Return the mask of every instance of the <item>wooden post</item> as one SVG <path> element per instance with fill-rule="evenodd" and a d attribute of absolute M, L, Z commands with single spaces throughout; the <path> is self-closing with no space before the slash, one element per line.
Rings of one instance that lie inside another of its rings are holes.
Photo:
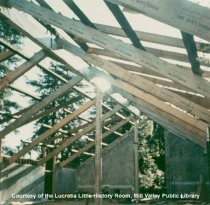
<path fill-rule="evenodd" d="M 97 195 L 101 194 L 101 190 L 102 174 L 102 93 L 100 89 L 96 86 L 95 88 L 96 94 L 96 137 L 95 142 L 96 140 L 95 153 L 95 194 Z M 102 199 L 98 197 L 97 196 L 95 201 L 97 205 L 102 205 Z"/>
<path fill-rule="evenodd" d="M 139 193 L 139 166 L 138 151 L 138 142 L 139 144 L 138 135 L 138 121 L 136 118 L 134 126 L 134 175 L 135 179 L 134 186 L 134 193 L 137 194 Z"/>

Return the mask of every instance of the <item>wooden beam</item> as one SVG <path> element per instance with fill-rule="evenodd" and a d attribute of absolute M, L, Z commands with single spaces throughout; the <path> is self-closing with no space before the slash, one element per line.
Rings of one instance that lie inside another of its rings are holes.
<path fill-rule="evenodd" d="M 91 131 L 95 128 L 95 122 L 93 122 L 91 123 L 81 131 L 77 134 L 76 135 L 69 138 L 66 138 L 63 142 L 60 146 L 51 152 L 44 158 L 38 161 L 37 164 L 39 165 L 43 165 L 46 161 L 50 159 L 54 156 L 61 152 L 64 149 L 77 140 L 84 135 Z M 108 118 L 114 114 L 115 114 L 115 109 L 118 109 L 117 107 L 113 110 L 112 110 L 103 115 L 102 120 L 103 121 L 104 121 Z"/>
<path fill-rule="evenodd" d="M 191 68 L 194 74 L 201 75 L 202 73 L 201 69 L 200 68 L 200 63 L 198 57 L 197 50 L 193 35 L 186 33 L 182 31 L 181 32 L 182 38 L 186 49 L 189 61 L 191 65 Z"/>
<path fill-rule="evenodd" d="M 165 101 L 175 105 L 180 108 L 194 115 L 198 116 L 202 119 L 209 122 L 210 120 L 210 115 L 205 108 L 202 107 L 166 89 L 158 87 L 149 81 L 140 76 L 129 73 L 128 71 L 106 60 L 94 55 L 86 55 L 86 54 L 82 52 L 74 46 L 66 43 L 64 41 L 60 40 L 60 41 L 65 49 L 77 55 L 88 62 L 102 68 L 109 73 L 114 76 L 133 85 L 138 88 L 156 96 L 156 97 L 160 98 Z"/>
<path fill-rule="evenodd" d="M 75 159 L 88 150 L 94 146 L 96 142 L 94 141 L 93 141 L 89 143 L 78 151 L 78 152 L 73 155 L 69 157 L 65 160 L 60 163 L 59 166 L 60 167 L 64 167 L 66 166 Z M 133 117 L 129 116 L 131 117 L 128 117 L 128 118 L 121 121 L 116 125 L 112 127 L 109 131 L 106 131 L 106 132 L 102 134 L 102 139 L 104 139 L 118 129 L 130 121 Z"/>
<path fill-rule="evenodd" d="M 135 32 L 132 28 L 128 21 L 119 7 L 119 6 L 105 0 L 106 1 L 104 1 L 107 6 L 113 14 L 123 30 L 131 41 L 133 45 L 137 48 L 139 48 L 143 50 L 145 50 L 145 49 L 141 43 Z"/>
<path fill-rule="evenodd" d="M 96 131 L 95 140 L 96 144 L 95 149 L 95 193 L 99 195 L 100 193 L 101 195 L 102 175 L 102 94 L 103 96 L 102 92 L 99 87 L 98 88 L 96 84 L 95 90 L 96 94 L 96 112 L 95 127 Z M 102 198 L 96 197 L 95 201 L 96 203 L 96 205 L 102 205 Z"/>
<path fill-rule="evenodd" d="M 30 94 L 27 90 L 26 92 L 25 90 L 14 85 L 9 85 L 9 86 L 11 89 L 16 91 L 29 97 L 35 99 L 39 101 L 40 99 L 41 101 L 41 98 L 31 92 Z"/>
<path fill-rule="evenodd" d="M 179 119 L 184 121 L 192 126 L 201 130 L 202 131 L 204 131 L 206 127 L 207 123 L 205 123 L 181 111 L 179 111 L 171 106 L 166 104 L 162 101 L 155 97 L 140 90 L 129 84 L 119 80 L 116 80 L 116 81 L 112 83 L 117 87 L 118 87 L 130 93 L 134 96 L 151 104 L 152 105 L 157 107 L 157 109 L 163 110 L 169 114 L 167 115 L 171 115 L 176 117 Z"/>
<path fill-rule="evenodd" d="M 115 4 L 119 4 L 128 8 L 141 12 L 146 15 L 157 20 L 170 25 L 188 33 L 194 35 L 198 36 L 210 42 L 210 9 L 191 2 L 190 1 L 182 0 L 171 1 L 165 0 L 158 0 L 154 2 L 153 0 L 132 0 L 128 1 L 124 0 L 107 0 Z"/>
<path fill-rule="evenodd" d="M 36 146 L 41 142 L 51 135 L 52 134 L 59 130 L 62 127 L 68 123 L 79 115 L 86 110 L 91 107 L 94 103 L 94 101 L 88 101 L 88 102 L 84 104 L 78 109 L 71 114 L 67 115 L 64 119 L 60 120 L 57 124 L 53 125 L 51 129 L 49 129 L 40 135 L 29 144 L 26 146 L 21 150 L 13 155 L 10 159 L 10 163 L 12 163 L 14 162 L 26 153 L 33 149 Z"/>
<path fill-rule="evenodd" d="M 46 56 L 46 54 L 41 50 L 32 57 L 31 58 L 29 61 L 27 61 L 20 66 L 12 72 L 8 73 L 0 82 L 0 90 L 4 89 L 6 87 L 17 79 L 34 66 L 39 62 L 45 58 Z"/>
<path fill-rule="evenodd" d="M 169 63 L 161 59 L 160 59 L 149 53 L 136 48 L 121 41 L 86 26 L 79 22 L 73 20 L 49 10 L 36 5 L 32 3 L 28 2 L 24 0 L 14 1 L 16 0 L 10 0 L 10 5 L 33 16 L 42 20 L 47 23 L 52 24 L 76 36 L 89 41 L 114 52 L 121 56 L 148 68 L 158 72 L 163 75 L 177 82 L 198 92 L 206 96 L 210 97 L 209 87 L 210 89 L 210 83 L 204 79 L 191 73 L 186 73 L 186 71 L 181 69 L 175 65 Z M 0 12 L 5 15 L 4 9 Z M 11 12 L 9 16 L 11 20 Z M 184 77 L 188 75 L 188 78 Z"/>
<path fill-rule="evenodd" d="M 145 46 L 144 48 L 149 52 L 151 53 L 157 57 L 163 58 L 171 60 L 179 61 L 184 62 L 189 62 L 188 56 L 185 54 L 177 52 L 171 51 L 162 50 L 162 49 L 153 48 Z M 123 60 L 127 60 L 127 59 L 122 57 L 118 55 L 114 52 L 108 51 L 110 50 L 96 48 L 90 47 L 87 52 L 91 54 L 96 54 L 106 56 L 108 57 L 115 58 Z M 198 58 L 197 56 L 197 62 L 203 66 L 204 66 L 208 67 L 210 64 L 209 62 L 210 60 L 204 57 L 202 58 Z M 202 73 L 201 71 L 199 75 L 203 74 Z M 186 72 L 189 72 L 187 69 Z"/>
<path fill-rule="evenodd" d="M 2 53 L 0 53 L 0 62 L 4 61 L 13 56 L 14 54 L 16 54 L 11 51 L 5 51 Z"/>
<path fill-rule="evenodd" d="M 51 102 L 58 98 L 58 97 L 62 96 L 71 90 L 73 86 L 80 82 L 83 79 L 80 77 L 75 77 L 70 81 L 59 88 L 51 94 L 45 98 L 41 101 L 32 106 L 31 109 L 28 110 L 19 118 L 18 119 L 7 126 L 1 131 L 0 132 L 0 139 L 6 136 L 7 134 L 16 129 L 20 126 L 24 124 L 27 124 L 28 120 L 40 110 L 42 109 Z"/>
<path fill-rule="evenodd" d="M 137 119 L 135 119 L 134 128 L 134 140 L 133 144 L 134 148 L 134 181 L 135 179 L 134 184 L 134 193 L 139 193 L 139 133 L 138 128 L 139 130 L 139 124 Z"/>
<path fill-rule="evenodd" d="M 124 91 L 124 95 L 129 99 L 132 104 L 140 110 L 151 119 L 164 127 L 164 128 L 169 130 L 178 135 L 183 137 L 184 139 L 188 139 L 194 143 L 202 147 L 204 149 L 206 145 L 205 140 L 205 132 L 203 132 L 199 130 L 193 126 L 192 125 L 190 129 L 184 125 L 186 122 L 181 121 L 183 120 L 178 119 L 174 116 L 170 115 L 169 116 L 167 112 L 158 108 L 145 101 L 135 97 L 129 94 Z M 115 90 L 119 92 L 119 89 Z"/>
<path fill-rule="evenodd" d="M 135 32 L 139 38 L 143 41 L 159 44 L 176 47 L 181 48 L 185 48 L 182 39 L 168 36 L 157 34 L 151 33 L 135 30 Z M 97 28 L 99 30 L 104 33 L 105 33 L 117 36 L 126 37 L 126 35 L 124 31 L 120 28 L 112 26 L 95 23 L 94 24 Z M 199 42 L 195 42 L 196 44 L 197 50 L 204 53 L 209 53 L 210 51 L 210 44 L 206 43 Z"/>

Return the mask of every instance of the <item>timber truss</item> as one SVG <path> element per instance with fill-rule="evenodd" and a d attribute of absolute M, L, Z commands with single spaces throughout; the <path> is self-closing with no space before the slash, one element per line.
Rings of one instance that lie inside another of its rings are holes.
<path fill-rule="evenodd" d="M 50 145 L 52 141 L 56 142 L 52 151 L 37 162 L 40 166 L 57 155 L 64 149 L 95 129 L 95 121 L 87 121 L 69 132 L 61 128 L 78 117 L 95 104 L 95 97 L 91 97 L 77 88 L 77 84 L 84 80 L 90 83 L 93 75 L 102 75 L 112 83 L 112 89 L 105 94 L 115 103 L 116 107 L 111 108 L 103 104 L 104 115 L 102 120 L 104 129 L 103 139 L 113 133 L 120 138 L 124 133 L 119 133 L 118 129 L 126 124 L 131 124 L 143 114 L 161 125 L 166 129 L 205 148 L 206 144 L 206 131 L 210 121 L 210 72 L 209 68 L 210 62 L 209 56 L 210 50 L 210 8 L 204 7 L 186 0 L 169 1 L 165 0 L 111 0 L 101 1 L 120 26 L 116 27 L 99 23 L 94 23 L 82 9 L 76 0 L 59 0 L 69 13 L 64 13 L 44 0 L 29 1 L 25 0 L 0 0 L 0 15 L 11 25 L 38 46 L 39 50 L 31 56 L 0 38 L 0 44 L 5 47 L 5 52 L 0 54 L 0 60 L 4 61 L 14 55 L 20 56 L 25 62 L 0 80 L 0 91 L 8 87 L 34 99 L 34 104 L 10 116 L 3 116 L 1 124 L 8 123 L 0 132 L 0 138 L 6 138 L 8 134 L 20 127 L 65 107 L 70 104 L 82 99 L 84 103 L 76 110 L 70 113 L 63 119 L 53 126 L 43 125 L 48 128 L 47 130 L 10 158 L 10 163 L 14 162 L 40 144 Z M 40 68 L 62 81 L 63 85 L 45 98 L 41 99 L 13 84 L 13 82 L 35 66 Z M 137 21 L 141 22 L 141 14 L 180 30 L 181 38 L 177 38 L 155 33 L 148 33 L 134 29 L 126 16 L 127 12 L 132 12 Z M 62 64 L 64 69 L 68 69 L 76 75 L 70 82 L 40 63 L 47 58 L 51 58 Z M 67 165 L 82 154 L 95 155 L 89 151 L 95 144 L 94 138 L 87 145 L 80 149 L 60 164 L 62 167 Z M 58 98 L 74 91 L 78 92 L 78 96 L 69 101 L 55 107 L 48 106 Z M 122 102 L 116 96 L 116 92 L 128 100 Z M 59 134 L 56 139 L 48 137 L 57 131 Z M 113 121 L 117 122 L 113 127 L 109 126 Z M 94 5 L 94 1 L 90 1 L 93 8 L 97 10 Z M 103 143 L 104 147 L 109 144 Z M 49 109 L 44 109 L 47 105 Z"/>

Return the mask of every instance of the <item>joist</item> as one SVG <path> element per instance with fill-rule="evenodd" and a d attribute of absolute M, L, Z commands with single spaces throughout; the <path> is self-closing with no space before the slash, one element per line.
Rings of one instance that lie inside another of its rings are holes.
<path fill-rule="evenodd" d="M 141 106 L 145 106 L 145 107 L 149 108 L 150 112 L 151 115 L 151 111 L 152 112 L 158 115 L 158 118 L 155 120 L 156 122 L 161 124 L 161 120 L 163 122 L 163 126 L 166 128 L 167 126 L 169 130 L 173 130 L 174 133 L 178 133 L 182 135 L 183 138 L 188 139 L 193 142 L 204 148 L 205 148 L 205 141 L 204 132 L 201 131 L 196 128 L 195 127 L 188 124 L 184 121 L 176 118 L 176 117 L 172 115 L 168 115 L 168 113 L 163 110 L 158 109 L 153 106 L 149 105 L 151 104 L 146 103 L 142 100 L 136 99 L 136 101 L 139 105 L 141 102 Z"/>
<path fill-rule="evenodd" d="M 136 48 L 141 48 L 139 49 L 145 50 L 145 49 L 141 43 L 140 40 L 133 29 L 129 23 L 127 19 L 119 7 L 119 6 L 105 0 L 106 1 L 104 1 L 107 6 L 113 14 L 123 30 L 132 43 Z"/>
<path fill-rule="evenodd" d="M 94 129 L 95 127 L 95 122 L 93 122 L 91 123 L 81 131 L 77 134 L 76 135 L 65 139 L 62 144 L 61 143 L 59 147 L 55 149 L 51 152 L 44 158 L 38 161 L 37 163 L 38 165 L 42 165 L 47 161 L 58 154 L 59 153 L 64 149 L 74 142 L 80 138 L 84 135 L 88 133 Z M 111 111 L 107 112 L 107 113 L 103 115 L 102 120 L 103 121 L 104 121 L 115 113 L 116 112 Z"/>
<path fill-rule="evenodd" d="M 205 148 L 206 145 L 205 140 L 205 132 L 202 132 L 193 126 L 192 126 L 190 130 L 188 130 L 182 122 L 174 116 L 170 115 L 168 115 L 168 113 L 163 110 L 161 110 L 154 106 L 140 99 L 133 96 L 127 92 L 122 90 L 118 88 L 115 88 L 117 92 L 121 92 L 129 101 L 132 104 L 141 111 L 141 113 L 146 115 L 151 119 L 164 127 L 164 128 L 169 130 L 181 137 L 186 138 L 204 148 Z M 179 122 L 178 124 L 175 122 Z"/>
<path fill-rule="evenodd" d="M 193 35 L 186 33 L 182 31 L 181 31 L 183 42 L 185 46 L 187 53 L 189 61 L 191 65 L 191 68 L 194 74 L 201 75 L 202 73 L 201 69 L 200 68 L 201 63 L 199 62 L 197 50 Z"/>
<path fill-rule="evenodd" d="M 61 57 L 57 55 L 55 51 L 51 50 L 52 49 L 52 45 L 50 45 L 49 46 L 48 41 L 40 41 L 41 38 L 42 40 L 47 32 L 47 30 L 42 28 L 42 25 L 36 21 L 32 17 L 28 16 L 25 19 L 25 15 L 21 13 L 16 10 L 12 10 L 13 15 L 12 16 L 10 11 L 9 13 L 5 10 L 4 9 L 4 14 L 2 13 L 4 16 L 10 19 L 9 23 L 10 23 L 15 27 L 22 32 L 29 38 L 35 42 L 43 48 L 50 56 L 55 57 L 54 59 L 65 64 L 67 64 L 68 69 L 77 73 L 79 72 L 71 66 L 71 62 L 66 59 L 66 57 Z M 128 108 L 121 103 L 120 104 L 125 108 L 135 115 L 137 114 L 132 110 Z M 88 95 L 79 91 L 79 89 L 73 88 L 82 94 L 83 96 L 88 97 Z M 53 41 L 52 43 L 57 45 L 58 44 Z M 52 35 L 51 39 L 56 37 Z M 62 77 L 61 79 L 60 77 L 59 79 L 63 81 Z M 119 103 L 117 99 L 116 101 Z M 48 39 L 47 35 L 46 38 Z M 32 24 L 33 26 L 33 27 L 31 26 Z"/>
<path fill-rule="evenodd" d="M 83 112 L 89 108 L 94 105 L 94 100 L 90 101 L 89 101 L 81 106 L 80 107 L 80 108 L 75 111 L 71 114 L 67 115 L 64 119 L 60 120 L 57 124 L 53 125 L 51 129 L 49 129 L 40 135 L 34 140 L 29 144 L 23 148 L 23 149 L 13 155 L 10 159 L 10 163 L 12 163 L 14 162 L 26 153 L 33 149 L 36 146 L 41 142 L 47 138 L 58 130 L 65 125 L 75 118 Z"/>
<path fill-rule="evenodd" d="M 46 23 L 48 23 L 58 27 L 78 37 L 89 41 L 109 50 L 114 52 L 123 57 L 137 63 L 138 64 L 146 67 L 149 69 L 156 71 L 165 76 L 206 96 L 210 97 L 209 86 L 210 88 L 210 83 L 201 77 L 197 76 L 192 73 L 189 73 L 175 65 L 169 63 L 161 59 L 160 59 L 149 53 L 136 48 L 123 42 L 94 29 L 88 27 L 79 22 L 73 20 L 49 10 L 36 5 L 32 3 L 28 2 L 24 0 L 14 1 L 16 0 L 10 0 L 10 5 L 33 16 L 33 17 L 38 18 Z M 7 13 L 3 11 L 0 12 L 5 15 Z M 8 17 L 11 19 L 11 11 Z M 184 77 L 188 75 L 188 78 Z"/>
<path fill-rule="evenodd" d="M 21 65 L 16 69 L 12 72 L 8 73 L 0 82 L 0 90 L 4 89 L 6 87 L 13 82 L 18 78 L 21 76 L 30 69 L 46 57 L 46 55 L 43 50 L 41 50 L 32 57 L 31 58 L 29 61 L 27 61 Z"/>
<path fill-rule="evenodd" d="M 186 122 L 192 126 L 203 131 L 206 129 L 207 123 L 205 123 L 197 119 L 192 117 L 185 113 L 176 109 L 175 109 L 169 105 L 165 104 L 164 102 L 153 96 L 144 92 L 129 84 L 119 80 L 116 80 L 113 82 L 115 86 L 120 88 L 128 92 L 134 96 L 149 103 L 154 106 L 157 106 L 158 109 L 163 110 L 169 114 L 167 115 L 171 115 L 177 117 L 177 118 Z"/>
<path fill-rule="evenodd" d="M 95 145 L 95 141 L 88 143 L 87 145 L 82 148 L 76 153 L 60 163 L 59 165 L 60 167 L 64 167 L 70 163 L 72 161 L 78 157 L 82 154 L 87 151 Z M 131 116 L 126 119 L 121 121 L 116 125 L 112 127 L 109 131 L 106 131 L 106 132 L 102 134 L 102 139 L 104 139 L 118 129 L 127 123 L 134 117 L 132 116 Z"/>
<path fill-rule="evenodd" d="M 128 70 L 136 72 L 139 72 L 143 74 L 147 74 L 153 76 L 160 77 L 164 77 L 158 73 L 147 69 L 147 68 L 140 66 L 133 65 L 126 63 L 119 62 L 115 61 L 111 61 L 111 62 L 116 64 L 122 67 L 127 69 Z M 210 71 L 202 70 L 202 76 L 206 78 L 210 78 Z M 182 69 L 185 69 L 189 71 L 192 68 L 188 67 L 181 66 Z"/>
<path fill-rule="evenodd" d="M 122 6 L 141 12 L 146 15 L 157 20 L 177 28 L 190 34 L 198 36 L 210 42 L 210 9 L 191 2 L 190 1 L 182 0 L 171 1 L 165 0 L 155 0 L 157 1 L 149 0 L 132 0 L 128 1 L 124 0 L 107 0 L 113 3 L 122 5 Z"/>
<path fill-rule="evenodd" d="M 154 95 L 159 98 L 167 102 L 169 102 L 186 111 L 190 113 L 198 116 L 208 122 L 210 122 L 210 115 L 206 110 L 206 109 L 170 91 L 166 89 L 158 87 L 151 82 L 147 80 L 140 76 L 129 73 L 128 71 L 106 60 L 94 55 L 86 55 L 85 53 L 81 52 L 81 50 L 70 44 L 68 44 L 64 42 L 60 40 L 62 42 L 63 42 L 63 47 L 74 54 L 79 56 L 83 59 L 90 63 L 102 68 L 110 74 L 135 86 L 142 90 Z"/>
<path fill-rule="evenodd" d="M 13 56 L 14 54 L 16 54 L 11 51 L 5 51 L 2 53 L 0 53 L 0 62 L 4 61 Z"/>
<path fill-rule="evenodd" d="M 2 138 L 6 136 L 7 134 L 16 129 L 25 123 L 27 123 L 30 118 L 36 113 L 40 110 L 42 109 L 51 102 L 60 97 L 64 95 L 72 89 L 73 87 L 74 86 L 82 80 L 82 78 L 78 76 L 73 79 L 59 88 L 50 95 L 45 98 L 41 101 L 30 107 L 32 108 L 28 110 L 17 120 L 13 122 L 4 128 L 0 133 L 0 138 Z"/>
<path fill-rule="evenodd" d="M 181 48 L 185 48 L 183 43 L 182 39 L 168 36 L 152 33 L 145 32 L 137 30 L 135 30 L 135 32 L 139 38 L 143 41 L 159 44 L 169 46 Z M 120 28 L 112 26 L 95 23 L 94 24 L 98 30 L 102 31 L 101 32 L 113 35 L 122 37 L 126 37 L 126 35 L 124 31 Z M 195 41 L 197 49 L 197 50 L 201 52 L 208 53 L 210 52 L 210 44 L 208 43 L 204 43 Z"/>
<path fill-rule="evenodd" d="M 172 51 L 168 51 L 160 49 L 154 48 L 149 47 L 145 46 L 146 51 L 149 52 L 157 57 L 163 58 L 171 60 L 179 61 L 188 63 L 189 61 L 188 57 L 186 54 Z M 110 52 L 109 50 L 96 48 L 91 47 L 88 49 L 88 53 L 93 54 L 103 55 L 109 57 L 125 60 L 127 59 L 125 58 L 123 58 L 118 55 L 114 52 Z M 210 63 L 209 62 L 210 60 L 204 57 L 202 58 L 197 58 L 198 62 L 203 66 L 207 66 L 208 67 Z M 188 72 L 187 70 L 186 72 Z"/>
<path fill-rule="evenodd" d="M 70 37 L 85 51 L 88 50 L 88 45 L 85 43 L 81 42 L 81 43 L 76 41 L 75 39 L 77 38 L 73 35 L 69 34 Z M 52 27 L 52 26 L 48 24 L 44 24 L 44 23 L 40 21 L 40 23 L 44 25 L 45 27 L 46 28 L 52 33 L 56 36 L 60 35 L 59 34 L 56 30 L 56 29 Z M 37 0 L 37 1 L 40 5 L 41 6 L 50 10 L 53 10 L 50 5 L 46 2 L 42 0 Z M 66 3 L 68 2 L 69 5 L 71 5 L 70 9 L 71 8 L 75 13 L 75 11 L 78 12 L 80 11 L 76 4 L 72 1 L 67 1 Z"/>
<path fill-rule="evenodd" d="M 14 90 L 31 98 L 38 100 L 38 101 L 42 99 L 36 95 L 32 93 L 29 93 L 29 92 L 22 89 L 14 85 L 10 85 L 9 87 L 13 90 Z"/>

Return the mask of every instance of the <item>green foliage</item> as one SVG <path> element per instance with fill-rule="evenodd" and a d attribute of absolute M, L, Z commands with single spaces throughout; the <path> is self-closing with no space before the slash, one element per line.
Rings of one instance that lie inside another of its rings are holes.
<path fill-rule="evenodd" d="M 139 180 L 140 188 L 141 192 L 149 192 L 160 191 L 163 189 L 164 185 L 164 171 L 165 167 L 164 160 L 164 129 L 159 125 L 150 120 L 147 120 L 139 129 L 139 170 L 140 168 Z"/>
<path fill-rule="evenodd" d="M 32 137 L 32 140 L 38 136 L 50 128 L 44 126 L 44 124 L 51 126 L 55 125 L 57 123 L 68 115 L 69 113 L 64 111 L 64 107 L 65 108 L 72 113 L 78 105 L 82 104 L 82 100 L 72 103 L 67 104 L 63 107 L 54 112 L 52 112 L 46 116 L 36 121 L 35 127 L 36 129 Z M 49 95 L 64 84 L 63 82 L 53 75 L 46 72 L 43 72 L 40 77 L 40 80 L 36 81 L 28 81 L 28 83 L 35 87 L 41 98 L 44 98 Z M 58 75 L 67 80 L 71 80 L 74 75 L 62 65 L 58 63 L 51 61 L 50 69 Z M 62 104 L 67 102 L 76 97 L 80 95 L 76 92 L 73 91 L 61 97 L 52 102 L 43 109 L 43 113 L 49 109 L 54 108 Z M 73 146 L 69 146 L 60 153 L 57 158 L 58 161 L 62 161 L 66 159 L 72 153 L 71 149 L 76 149 L 75 145 Z M 68 132 L 75 128 L 79 124 L 80 120 L 77 119 L 65 125 L 62 129 L 64 132 Z M 59 142 L 59 140 L 65 139 L 67 136 L 62 133 L 56 132 L 50 136 L 44 143 L 49 144 L 48 140 L 54 138 L 58 136 L 62 136 L 62 138 L 58 138 L 55 142 L 53 139 L 50 143 L 52 145 Z M 43 150 L 38 147 L 37 151 L 41 151 L 40 156 L 42 155 Z M 51 152 L 53 150 L 48 148 L 47 152 Z M 69 138 L 72 134 L 68 134 Z"/>
<path fill-rule="evenodd" d="M 1 38 L 10 43 L 16 45 L 20 45 L 21 41 L 21 34 L 14 29 L 7 23 L 3 17 L 1 17 L 0 20 L 0 38 Z M 9 100 L 8 100 L 11 95 L 11 91 L 8 89 L 3 90 L 5 91 L 0 91 L 0 110 L 1 110 L 7 113 L 10 113 L 12 108 L 16 109 L 18 108 L 18 104 L 16 102 L 12 102 Z M 5 77 L 6 73 L 9 72 L 10 68 L 11 65 L 16 63 L 15 62 L 19 59 L 15 57 L 11 57 L 10 59 L 5 61 L 1 63 L 0 68 L 0 79 L 4 77 Z M 8 49 L 1 45 L 0 46 L 0 53 L 5 51 Z"/>

